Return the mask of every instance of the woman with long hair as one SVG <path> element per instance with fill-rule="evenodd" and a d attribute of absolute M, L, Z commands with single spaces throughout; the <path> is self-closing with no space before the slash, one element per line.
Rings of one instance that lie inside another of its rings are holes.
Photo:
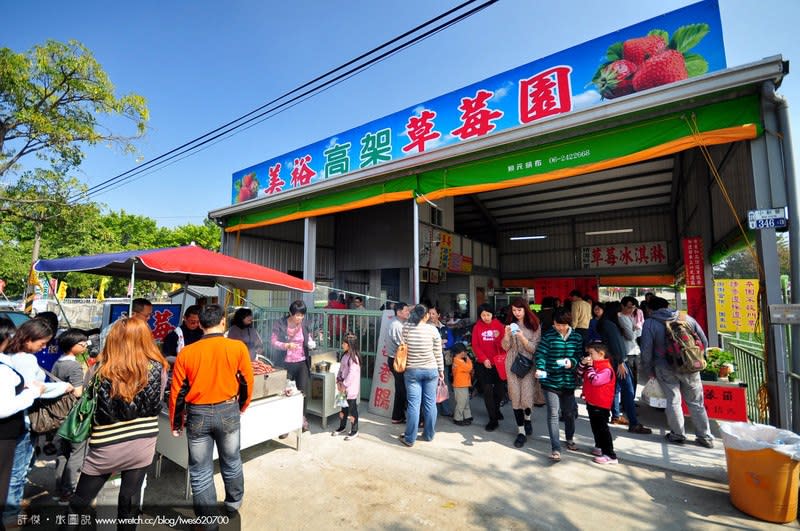
<path fill-rule="evenodd" d="M 0 363 L 6 365 L 22 379 L 23 385 L 36 390 L 35 397 L 54 398 L 73 390 L 72 386 L 63 382 L 43 384 L 45 375 L 38 365 L 35 353 L 43 349 L 53 336 L 52 328 L 45 320 L 36 318 L 28 321 L 21 325 L 7 343 L 4 354 L 0 354 Z M 17 433 L 9 484 L 3 514 L 3 521 L 15 523 L 23 497 L 26 479 L 34 449 L 26 413 L 27 405 L 23 410 L 16 411 L 11 416 L 15 434 L 19 429 L 19 420 L 22 419 L 22 433 Z M 39 388 L 40 384 L 44 386 L 43 390 Z M 9 432 L 5 437 L 12 437 Z"/>
<path fill-rule="evenodd" d="M 346 442 L 358 437 L 358 423 L 359 417 L 358 408 L 361 374 L 361 358 L 358 346 L 358 339 L 353 333 L 347 332 L 342 339 L 342 347 L 343 353 L 336 379 L 338 392 L 346 394 L 347 406 L 342 408 L 340 414 L 340 426 L 332 432 L 333 436 L 344 433 L 349 418 L 351 425 L 351 430 L 345 438 Z"/>
<path fill-rule="evenodd" d="M 253 325 L 253 314 L 250 308 L 243 307 L 236 310 L 231 320 L 231 325 L 226 336 L 230 339 L 237 339 L 245 343 L 249 350 L 251 361 L 255 361 L 256 357 L 264 353 L 263 343 L 262 339 Z"/>
<path fill-rule="evenodd" d="M 428 321 L 429 317 L 428 309 L 425 305 L 419 304 L 413 308 L 403 329 L 403 339 L 407 346 L 407 362 L 404 374 L 408 403 L 405 433 L 400 436 L 401 442 L 410 448 L 416 442 L 421 407 L 423 413 L 424 423 L 423 436 L 425 440 L 433 441 L 437 417 L 436 400 L 437 387 L 440 381 L 444 382 L 444 370 L 441 335 Z"/>
<path fill-rule="evenodd" d="M 535 395 L 535 387 L 538 383 L 532 371 L 520 378 L 510 370 L 515 358 L 519 355 L 532 360 L 541 337 L 540 322 L 522 298 L 515 298 L 510 305 L 510 310 L 506 317 L 506 324 L 502 341 L 502 348 L 507 351 L 506 362 L 506 370 L 509 395 L 518 431 L 514 444 L 516 448 L 521 448 L 532 433 L 532 427 L 531 418 Z M 544 404 L 544 395 L 539 387 L 540 402 Z"/>
<path fill-rule="evenodd" d="M 166 361 L 156 346 L 147 323 L 141 319 L 122 317 L 110 329 L 103 349 L 83 391 L 94 392 L 97 403 L 88 444 L 89 448 L 74 495 L 70 499 L 69 508 L 71 515 L 86 510 L 113 472 L 121 472 L 121 481 L 117 512 L 119 518 L 134 518 L 139 510 L 133 505 L 154 455 L 158 429 L 158 420 L 166 379 Z"/>

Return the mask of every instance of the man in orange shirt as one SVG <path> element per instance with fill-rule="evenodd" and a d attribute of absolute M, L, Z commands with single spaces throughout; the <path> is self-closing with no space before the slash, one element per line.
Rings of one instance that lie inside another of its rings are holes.
<path fill-rule="evenodd" d="M 179 436 L 185 422 L 187 434 L 190 478 L 192 488 L 194 509 L 197 516 L 217 516 L 217 498 L 213 478 L 213 448 L 216 443 L 220 464 L 220 469 L 225 488 L 225 508 L 228 513 L 236 513 L 243 502 L 244 482 L 240 448 L 240 415 L 250 403 L 254 380 L 248 349 L 243 342 L 224 337 L 225 324 L 224 309 L 218 305 L 207 305 L 200 311 L 200 324 L 204 332 L 203 337 L 180 351 L 174 364 L 170 396 L 170 420 L 174 436 Z"/>

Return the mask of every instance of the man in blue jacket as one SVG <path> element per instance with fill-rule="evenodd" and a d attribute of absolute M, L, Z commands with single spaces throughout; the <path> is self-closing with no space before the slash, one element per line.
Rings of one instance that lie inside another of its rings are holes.
<path fill-rule="evenodd" d="M 683 444 L 686 439 L 683 414 L 681 407 L 681 395 L 686 403 L 694 425 L 698 445 L 713 449 L 714 443 L 706 410 L 704 406 L 703 389 L 699 372 L 688 373 L 676 371 L 666 360 L 666 322 L 678 319 L 678 311 L 669 309 L 669 302 L 659 297 L 654 297 L 649 301 L 650 316 L 644 321 L 641 338 L 641 360 L 643 372 L 651 378 L 655 377 L 661 385 L 667 400 L 666 414 L 670 430 L 666 437 L 668 441 L 677 444 Z M 697 334 L 705 349 L 708 345 L 708 340 L 704 332 L 695 319 L 687 315 L 682 317 Z"/>

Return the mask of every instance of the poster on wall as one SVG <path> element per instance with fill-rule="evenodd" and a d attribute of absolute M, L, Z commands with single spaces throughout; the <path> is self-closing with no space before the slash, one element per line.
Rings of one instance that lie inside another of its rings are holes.
<path fill-rule="evenodd" d="M 708 333 L 707 305 L 705 292 L 704 261 L 703 242 L 701 237 L 687 237 L 682 239 L 683 254 L 685 273 L 686 291 L 687 311 L 700 325 L 704 331 Z"/>
<path fill-rule="evenodd" d="M 715 304 L 717 316 L 717 332 L 741 332 L 754 333 L 756 324 L 758 309 L 757 299 L 759 286 L 759 279 L 714 279 Z"/>
<path fill-rule="evenodd" d="M 705 0 L 613 32 L 426 101 L 236 172 L 231 177 L 231 203 L 236 204 L 259 198 L 273 197 L 297 189 L 336 179 L 358 170 L 413 156 L 559 115 L 600 105 L 609 100 L 723 69 L 726 64 L 718 0 Z M 509 173 L 524 175 L 541 165 L 583 163 L 591 154 L 588 148 L 543 159 L 521 162 L 508 168 Z"/>
<path fill-rule="evenodd" d="M 167 335 L 175 328 L 180 326 L 181 318 L 181 304 L 170 304 L 154 303 L 151 315 L 147 322 L 153 334 L 153 338 L 158 342 L 162 342 Z M 104 327 L 115 322 L 121 317 L 128 316 L 129 308 L 129 304 L 124 303 L 122 304 L 108 304 L 108 319 L 105 318 L 105 314 L 106 310 L 104 309 Z"/>

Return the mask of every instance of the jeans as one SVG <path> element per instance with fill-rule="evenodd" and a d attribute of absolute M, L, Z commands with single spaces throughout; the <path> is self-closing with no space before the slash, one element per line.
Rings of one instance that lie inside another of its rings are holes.
<path fill-rule="evenodd" d="M 437 418 L 436 401 L 436 395 L 439 373 L 437 369 L 415 368 L 408 368 L 404 373 L 408 403 L 406 428 L 404 436 L 407 443 L 412 444 L 416 441 L 420 415 L 420 408 L 422 407 L 424 423 L 423 436 L 425 440 L 432 441 L 435 434 L 435 426 Z"/>
<path fill-rule="evenodd" d="M 558 390 L 544 389 L 547 403 L 548 429 L 552 451 L 561 451 L 561 447 L 559 437 L 559 408 L 563 413 L 565 425 L 565 433 L 567 442 L 573 440 L 575 429 L 575 413 L 576 403 L 574 390 Z"/>
<path fill-rule="evenodd" d="M 671 433 L 677 436 L 685 437 L 684 417 L 681 406 L 681 395 L 686 403 L 694 425 L 697 438 L 708 440 L 713 440 L 706 410 L 704 406 L 703 390 L 699 372 L 691 373 L 678 373 L 665 366 L 657 365 L 655 369 L 656 377 L 661 385 L 667 401 L 666 414 Z"/>
<path fill-rule="evenodd" d="M 80 443 L 73 443 L 59 437 L 61 449 L 61 454 L 57 457 L 56 476 L 56 484 L 57 490 L 61 495 L 72 493 L 76 488 L 78 482 L 80 470 L 86 455 L 88 447 L 88 441 L 84 441 Z"/>
<path fill-rule="evenodd" d="M 220 469 L 225 489 L 225 507 L 231 511 L 238 510 L 242 503 L 244 491 L 244 481 L 240 449 L 240 413 L 237 400 L 233 399 L 222 403 L 211 405 L 189 405 L 186 426 L 189 460 L 189 470 L 195 513 L 199 516 L 216 516 L 217 495 L 213 479 L 213 450 L 215 443 L 219 456 Z"/>
<path fill-rule="evenodd" d="M 33 454 L 34 448 L 31 442 L 30 432 L 26 432 L 18 437 L 16 443 L 11 474 L 3 517 L 4 521 L 16 517 L 20 510 L 20 506 L 24 495 L 24 490 L 31 461 Z"/>
<path fill-rule="evenodd" d="M 617 374 L 615 397 L 614 403 L 611 410 L 612 418 L 617 418 L 620 416 L 619 405 L 619 399 L 621 399 L 630 427 L 636 427 L 639 423 L 634 400 L 635 398 L 635 388 L 633 385 L 633 374 L 626 361 L 627 374 L 625 378 L 620 378 Z"/>

